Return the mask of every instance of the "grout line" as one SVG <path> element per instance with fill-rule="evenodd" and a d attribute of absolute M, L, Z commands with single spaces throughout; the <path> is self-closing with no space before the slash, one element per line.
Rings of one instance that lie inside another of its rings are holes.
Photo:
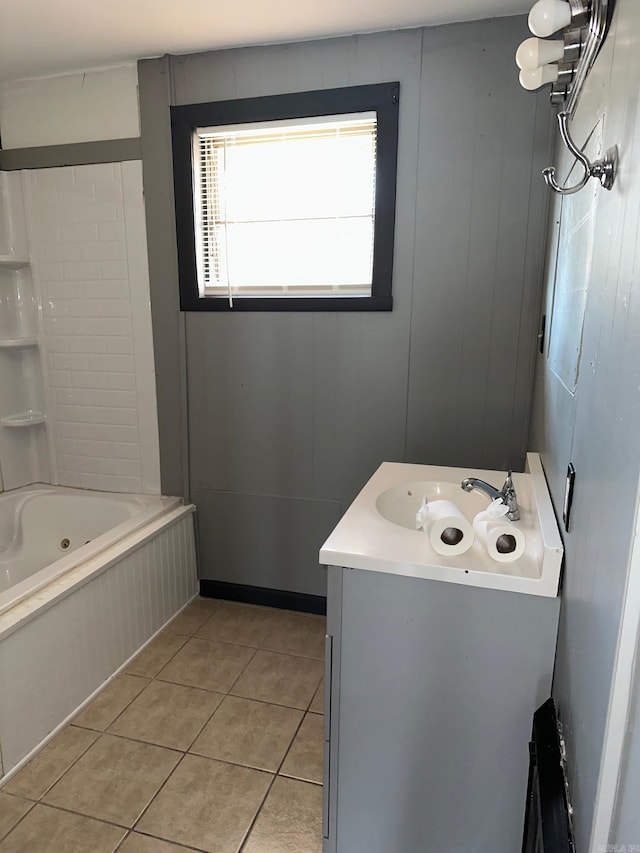
<path fill-rule="evenodd" d="M 274 649 L 263 647 L 259 647 L 258 650 L 275 654 L 291 657 L 302 660 L 311 660 L 323 662 L 323 658 L 300 654 L 295 652 L 288 652 L 279 651 Z"/>
<path fill-rule="evenodd" d="M 304 715 L 298 725 L 284 756 L 280 762 L 277 771 L 273 774 L 272 779 L 258 807 L 254 816 L 246 830 L 237 852 L 240 853 L 244 850 L 256 823 L 263 809 L 269 795 L 278 776 L 283 763 L 286 758 L 297 735 L 300 729 Z"/>
<path fill-rule="evenodd" d="M 36 802 L 34 806 L 38 805 L 68 814 L 69 814 L 118 828 L 124 830 L 128 830 L 131 828 L 123 824 L 120 824 L 112 820 L 101 818 L 62 806 L 45 802 Z"/>
<path fill-rule="evenodd" d="M 131 829 L 119 844 L 114 853 L 122 849 L 122 847 L 128 838 L 136 834 L 154 840 L 159 840 L 171 845 L 174 844 L 178 844 L 178 842 L 170 841 L 163 839 L 159 836 L 154 836 L 147 832 L 142 832 L 138 830 Z M 207 851 L 203 848 L 196 847 L 182 843 L 181 846 L 188 850 L 196 851 L 196 853 L 207 853 Z"/>
<path fill-rule="evenodd" d="M 16 794 L 6 794 L 20 800 L 31 803 L 29 809 L 11 829 L 1 838 L 6 838 L 31 812 L 37 804 L 104 823 L 127 831 L 116 849 L 120 849 L 135 828 L 181 764 L 186 754 L 231 766 L 240 767 L 271 775 L 271 781 L 238 847 L 238 853 L 244 848 L 277 778 L 287 778 L 321 787 L 321 783 L 313 782 L 295 777 L 284 776 L 281 771 L 306 718 L 311 713 L 317 713 L 309 710 L 319 688 L 322 678 L 318 681 L 305 708 L 295 708 L 291 706 L 249 697 L 235 697 L 231 691 L 256 655 L 259 650 L 299 659 L 322 660 L 317 658 L 307 658 L 303 656 L 235 643 L 196 637 L 195 633 L 190 635 L 173 634 L 172 636 L 184 637 L 185 641 L 171 656 L 154 676 L 142 675 L 126 670 L 121 673 L 137 678 L 143 678 L 148 682 L 110 722 L 106 729 L 93 729 L 70 722 L 69 726 L 97 734 L 94 739 L 36 800 Z M 179 754 L 179 758 L 175 766 L 130 827 L 42 801 L 51 790 L 98 741 L 102 736 L 107 734 L 120 739 L 153 746 Z M 190 752 L 191 748 L 202 732 L 221 707 L 228 696 L 299 711 L 303 715 L 275 772 L 239 763 Z M 109 728 L 113 725 L 150 685 L 152 681 L 172 684 L 190 689 L 206 689 L 223 697 L 217 706 L 200 728 L 185 750 L 111 732 Z M 158 676 L 187 644 L 190 639 L 201 639 L 207 642 L 220 642 L 226 645 L 235 645 L 244 648 L 253 648 L 253 652 L 227 691 L 215 690 L 164 680 Z M 217 607 L 206 620 L 194 630 L 199 631 L 217 612 Z M 94 703 L 114 681 L 113 678 L 95 698 Z M 189 849 L 200 851 L 200 848 L 183 845 Z M 266 640 L 272 629 L 270 627 L 262 641 Z M 145 833 L 139 833 L 148 837 L 161 838 Z M 172 633 L 165 628 L 162 633 Z"/>
<path fill-rule="evenodd" d="M 275 703 L 241 697 L 231 696 L 227 694 L 208 718 L 186 749 L 173 746 L 169 746 L 130 735 L 125 735 L 110 731 L 96 732 L 99 736 L 93 743 L 97 743 L 101 736 L 106 735 L 114 738 L 165 750 L 179 754 L 182 758 L 187 755 L 199 758 L 202 758 L 227 765 L 237 767 L 253 770 L 271 775 L 279 775 L 281 767 L 306 717 L 310 714 L 313 716 L 322 716 L 322 715 L 289 706 L 275 705 Z M 234 699 L 241 699 L 245 701 L 256 702 L 261 704 L 284 708 L 299 712 L 302 716 L 300 722 L 296 728 L 291 741 L 282 760 L 275 770 L 257 766 L 241 762 L 191 751 L 193 745 L 204 729 L 215 715 L 222 705 L 224 701 L 227 697 Z M 22 795 L 6 794 L 18 799 L 27 800 L 35 804 L 42 802 Z M 286 776 L 286 778 L 291 778 L 311 784 L 321 785 L 322 783 L 314 782 L 310 780 L 297 777 Z M 177 765 L 171 772 L 172 774 L 178 765 Z M 48 802 L 43 804 L 50 805 Z"/>
<path fill-rule="evenodd" d="M 127 736 L 108 731 L 99 732 L 100 737 L 107 736 L 121 740 L 130 741 L 134 743 L 146 745 L 157 749 L 161 749 L 179 754 L 182 758 L 186 753 L 185 751 L 176 747 L 172 747 L 150 741 L 137 738 L 131 736 Z M 95 742 L 100 739 L 98 737 Z"/>
<path fill-rule="evenodd" d="M 133 831 L 162 791 L 163 791 L 166 785 L 183 761 L 186 753 L 182 753 L 181 757 L 167 777 L 140 813 L 130 828 Z"/>
<path fill-rule="evenodd" d="M 127 668 L 123 670 L 123 673 L 151 679 L 153 679 L 169 664 L 182 648 L 186 645 L 190 638 L 182 635 L 168 633 L 173 637 L 184 637 L 184 641 L 160 667 L 160 669 L 154 675 L 144 674 L 132 671 L 129 666 L 135 663 L 135 660 L 146 652 L 148 648 L 165 634 L 165 629 L 163 628 L 151 642 L 132 660 Z"/>
<path fill-rule="evenodd" d="M 198 755 L 198 753 L 191 753 L 191 750 L 196 741 L 221 707 L 229 694 L 228 693 L 223 695 L 223 697 L 216 707 L 192 740 L 189 745 L 185 751 L 185 753 Z M 200 757 L 206 757 L 205 755 Z"/>
<path fill-rule="evenodd" d="M 236 678 L 230 686 L 226 692 L 226 695 L 231 695 L 231 692 L 239 680 L 255 657 L 259 650 L 260 649 L 256 648 L 253 653 Z"/>
<path fill-rule="evenodd" d="M 30 806 L 22 817 L 5 833 L 0 836 L 0 843 L 6 839 L 19 825 L 31 812 L 37 803 L 37 802 L 23 798 L 18 797 L 15 795 L 6 794 L 6 796 L 13 796 L 19 799 L 24 799 L 31 804 Z"/>
<path fill-rule="evenodd" d="M 292 776 L 282 772 L 282 768 L 293 746 L 294 742 L 300 731 L 306 719 L 312 712 L 306 711 L 304 714 L 297 731 L 287 750 L 285 755 L 279 767 L 276 775 L 296 781 L 304 782 L 308 784 L 312 784 L 323 788 L 323 782 L 318 783 L 314 781 L 296 776 Z M 324 742 L 321 738 L 321 749 Z"/>
<path fill-rule="evenodd" d="M 82 731 L 91 731 L 97 735 L 78 756 L 74 760 L 44 791 L 39 798 L 23 797 L 21 798 L 31 800 L 36 803 L 42 802 L 42 800 L 63 777 L 85 754 L 96 742 L 101 734 L 94 730 L 82 729 Z M 48 744 L 42 749 L 14 776 L 5 784 L 10 784 L 18 775 L 21 771 L 31 764 L 35 758 L 42 754 L 42 752 Z M 53 739 L 48 743 L 53 743 L 57 737 L 73 725 L 70 723 Z M 13 794 L 13 796 L 22 796 L 18 794 Z"/>
<path fill-rule="evenodd" d="M 114 683 L 124 675 L 128 675 L 133 678 L 142 678 L 148 682 L 107 725 L 106 729 L 97 729 L 71 721 L 70 724 L 76 728 L 79 728 L 97 732 L 101 734 L 106 733 L 110 727 L 130 706 L 148 687 L 153 679 L 147 676 L 140 676 L 124 672 L 111 680 L 92 702 L 92 704 Z M 89 705 L 87 709 L 91 706 Z"/>
<path fill-rule="evenodd" d="M 182 633 L 171 629 L 173 623 L 169 623 L 169 624 L 165 630 L 169 633 L 178 636 L 184 636 L 188 638 L 188 639 L 197 638 L 197 632 L 203 628 L 210 620 L 214 614 L 212 613 L 200 624 L 196 627 L 193 633 Z"/>
<path fill-rule="evenodd" d="M 181 755 L 190 754 L 190 750 L 194 743 L 220 707 L 227 695 L 218 693 L 222 698 L 218 704 L 208 717 L 205 722 L 198 731 L 196 735 L 185 749 L 170 746 L 130 735 L 124 735 L 108 730 L 104 732 L 118 738 L 137 742 L 180 753 Z M 193 688 L 187 685 L 176 684 L 172 682 L 168 682 L 160 681 L 161 684 L 171 684 L 177 687 L 184 687 L 187 689 L 201 689 L 199 688 Z M 207 693 L 214 693 L 214 691 L 207 691 Z"/>
<path fill-rule="evenodd" d="M 273 786 L 278 777 L 283 778 L 289 778 L 291 777 L 281 776 L 281 770 L 288 756 L 299 733 L 303 723 L 308 713 L 304 711 L 302 717 L 290 742 L 278 766 L 271 783 L 246 832 L 242 842 L 237 853 L 242 853 L 249 839 L 255 825 L 262 811 Z M 312 702 L 316 691 L 313 691 Z M 305 781 L 303 780 L 295 780 L 298 781 Z"/>

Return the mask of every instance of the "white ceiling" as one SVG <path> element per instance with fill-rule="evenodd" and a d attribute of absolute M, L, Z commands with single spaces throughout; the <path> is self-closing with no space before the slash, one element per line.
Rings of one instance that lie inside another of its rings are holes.
<path fill-rule="evenodd" d="M 346 0 L 195 0 L 17 0 L 0 0 L 0 81 L 73 71 L 168 53 L 187 53 L 228 47 L 291 41 L 477 19 L 523 13 L 531 6 L 531 0 Z"/>

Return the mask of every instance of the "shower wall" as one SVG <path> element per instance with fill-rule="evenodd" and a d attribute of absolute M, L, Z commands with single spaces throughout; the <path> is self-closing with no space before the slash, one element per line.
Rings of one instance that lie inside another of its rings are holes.
<path fill-rule="evenodd" d="M 59 76 L 0 84 L 0 125 L 3 146 L 0 157 L 0 179 L 22 184 L 21 200 L 26 212 L 25 244 L 36 307 L 36 331 L 44 381 L 41 410 L 46 416 L 46 428 L 51 472 L 39 478 L 65 485 L 112 491 L 156 493 L 160 491 L 157 415 L 139 137 L 136 66 L 129 65 Z M 21 471 L 30 483 L 35 475 Z"/>
<path fill-rule="evenodd" d="M 160 492 L 157 423 L 141 166 L 137 161 L 32 170 L 28 172 L 29 213 L 32 229 L 33 266 L 42 304 L 43 343 L 46 354 L 46 387 L 53 440 L 53 456 L 59 484 L 119 492 L 156 493 Z"/>

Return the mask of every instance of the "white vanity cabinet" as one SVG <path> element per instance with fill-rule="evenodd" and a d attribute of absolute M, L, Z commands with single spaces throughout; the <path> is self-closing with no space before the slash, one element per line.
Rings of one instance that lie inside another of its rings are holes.
<path fill-rule="evenodd" d="M 550 696 L 560 599 L 449 584 L 438 581 L 329 566 L 325 706 L 325 754 L 324 853 L 517 853 L 521 848 L 529 762 L 528 745 L 533 711 Z"/>
<path fill-rule="evenodd" d="M 472 475 L 499 485 L 505 473 L 384 462 L 356 498 L 320 551 L 320 562 L 328 566 L 328 600 L 325 699 L 324 853 L 517 853 L 521 850 L 529 763 L 528 743 L 533 712 L 550 696 L 559 614 L 558 584 L 563 551 L 539 456 L 529 453 L 526 473 L 514 475 L 521 516 L 518 524 L 527 542 L 523 555 L 509 563 L 495 562 L 478 540 L 463 555 L 436 555 L 424 533 L 415 529 L 415 512 L 426 495 L 454 500 L 470 522 L 489 499 L 460 491 L 460 480 Z"/>

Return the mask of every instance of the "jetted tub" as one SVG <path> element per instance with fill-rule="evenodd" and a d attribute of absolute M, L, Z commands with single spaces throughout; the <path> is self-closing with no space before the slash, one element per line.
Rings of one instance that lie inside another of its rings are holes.
<path fill-rule="evenodd" d="M 181 505 L 180 498 L 155 496 L 133 496 L 42 485 L 15 490 L 0 496 L 0 614 L 18 602 L 150 522 Z"/>
<path fill-rule="evenodd" d="M 37 484 L 0 495 L 0 778 L 13 774 L 30 756 L 71 719 L 84 704 L 179 612 L 197 592 L 197 581 L 192 506 L 175 497 L 112 494 Z"/>

